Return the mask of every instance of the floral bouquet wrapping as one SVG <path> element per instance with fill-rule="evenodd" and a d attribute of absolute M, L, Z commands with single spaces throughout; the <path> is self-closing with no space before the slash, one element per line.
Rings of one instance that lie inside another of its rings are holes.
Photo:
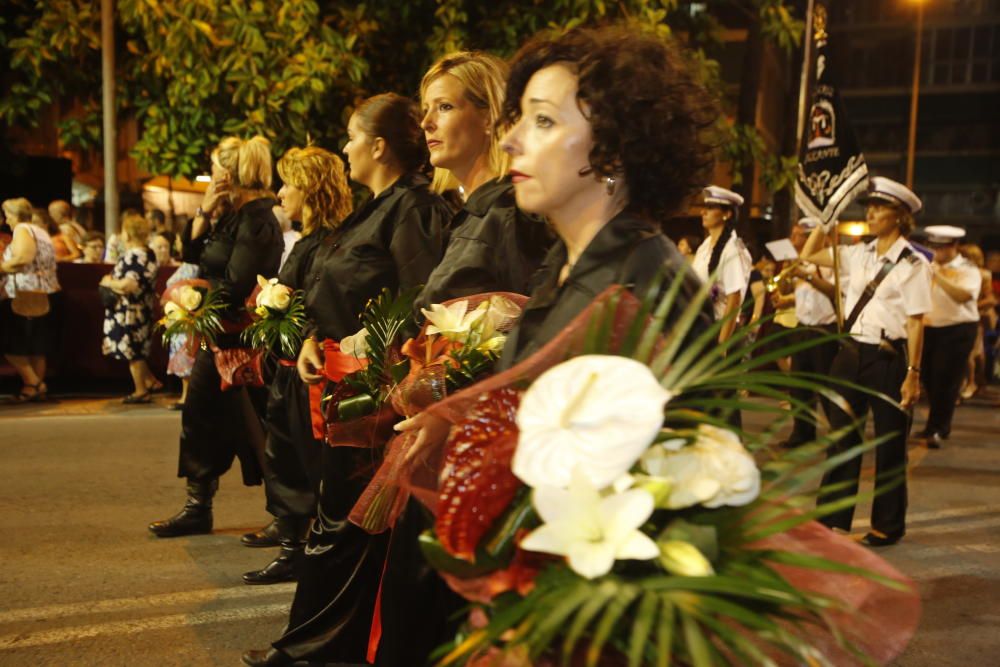
<path fill-rule="evenodd" d="M 242 333 L 241 338 L 250 348 L 292 359 L 296 358 L 302 343 L 306 317 L 303 292 L 279 283 L 277 278 L 266 279 L 258 274 L 258 287 L 247 301 L 252 321 Z"/>
<path fill-rule="evenodd" d="M 227 307 L 221 291 L 212 289 L 208 280 L 198 279 L 178 281 L 164 292 L 161 298 L 164 316 L 157 322 L 157 326 L 163 329 L 163 341 L 165 346 L 177 336 L 186 335 L 188 351 L 191 355 L 200 346 L 214 345 L 217 335 L 223 331 L 222 315 Z"/>
<path fill-rule="evenodd" d="M 406 328 L 412 324 L 413 302 L 418 290 L 412 289 L 393 297 L 387 289 L 368 303 L 361 319 L 364 328 L 338 342 L 329 341 L 324 353 L 327 377 L 336 383 L 325 397 L 325 440 L 330 446 L 373 447 L 381 446 L 391 437 L 393 424 L 399 419 L 387 399 L 394 386 L 408 373 L 408 361 L 399 353 L 400 340 Z"/>
<path fill-rule="evenodd" d="M 825 447 L 842 433 L 786 453 L 771 446 L 772 428 L 760 435 L 735 432 L 715 414 L 739 400 L 717 397 L 741 388 L 758 395 L 787 398 L 786 386 L 806 386 L 816 378 L 757 371 L 773 358 L 810 345 L 806 342 L 770 351 L 751 360 L 724 352 L 749 334 L 743 329 L 727 345 L 715 345 L 719 322 L 700 331 L 695 326 L 707 288 L 662 331 L 680 288 L 678 279 L 657 303 L 642 302 L 622 289 L 608 289 L 554 340 L 520 364 L 429 406 L 427 410 L 454 423 L 446 445 L 419 466 L 401 472 L 410 489 L 436 513 L 435 527 L 421 538 L 425 556 L 455 590 L 474 603 L 478 622 L 438 655 L 441 665 L 511 666 L 576 665 L 840 665 L 886 663 L 900 653 L 916 627 L 920 603 L 911 583 L 880 558 L 812 521 L 846 502 L 814 507 L 814 482 L 832 466 L 875 445 L 870 442 L 827 461 Z M 772 411 L 779 423 L 808 408 L 794 401 L 790 411 L 771 403 L 746 401 L 740 408 Z"/>
<path fill-rule="evenodd" d="M 401 351 L 409 361 L 408 374 L 391 390 L 390 399 L 396 412 L 409 418 L 464 386 L 468 386 L 491 371 L 506 341 L 506 334 L 516 324 L 527 297 L 511 293 L 487 293 L 448 301 L 422 310 L 426 322 L 418 336 L 405 342 Z M 351 521 L 373 534 L 390 528 L 404 508 L 410 495 L 395 483 L 412 435 L 404 434 L 394 438 L 387 446 L 385 461 L 349 516 Z"/>

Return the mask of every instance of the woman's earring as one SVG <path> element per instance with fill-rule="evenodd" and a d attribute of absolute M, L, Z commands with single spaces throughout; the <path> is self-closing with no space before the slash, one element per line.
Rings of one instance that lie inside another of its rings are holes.
<path fill-rule="evenodd" d="M 608 176 L 605 181 L 606 187 L 606 191 L 609 196 L 613 196 L 615 191 L 616 183 L 616 179 L 612 176 Z"/>

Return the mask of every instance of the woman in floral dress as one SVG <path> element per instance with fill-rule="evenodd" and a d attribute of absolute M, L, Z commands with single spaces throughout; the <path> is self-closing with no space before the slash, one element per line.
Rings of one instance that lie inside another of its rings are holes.
<path fill-rule="evenodd" d="M 122 222 L 122 232 L 125 242 L 125 251 L 119 258 L 112 272 L 101 280 L 101 285 L 111 289 L 119 297 L 114 306 L 105 310 L 102 351 L 104 355 L 129 362 L 129 368 L 134 384 L 134 391 L 122 400 L 127 404 L 150 403 L 151 392 L 162 385 L 153 375 L 146 360 L 150 351 L 157 266 L 154 254 L 148 247 L 149 223 L 140 215 L 126 215 Z"/>

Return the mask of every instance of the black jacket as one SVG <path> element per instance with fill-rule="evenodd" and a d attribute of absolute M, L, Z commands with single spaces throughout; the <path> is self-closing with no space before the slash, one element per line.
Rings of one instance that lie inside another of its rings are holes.
<path fill-rule="evenodd" d="M 535 287 L 516 327 L 509 335 L 497 370 L 505 370 L 535 352 L 563 330 L 598 295 L 610 286 L 617 284 L 625 286 L 642 298 L 656 276 L 663 276 L 662 291 L 670 285 L 685 261 L 673 242 L 647 222 L 623 211 L 606 224 L 598 233 L 577 260 L 565 282 L 560 286 L 557 280 L 567 258 L 566 246 L 561 240 L 556 242 L 536 276 Z M 699 281 L 689 269 L 683 286 L 666 327 L 682 312 L 700 287 Z M 711 321 L 706 310 L 701 325 L 708 326 Z"/>
<path fill-rule="evenodd" d="M 296 242 L 278 273 L 278 282 L 293 289 L 302 289 L 305 285 L 308 273 L 311 269 L 316 252 L 325 237 L 332 232 L 325 228 L 318 228 L 308 235 L 302 237 Z"/>
<path fill-rule="evenodd" d="M 482 185 L 473 192 L 463 208 L 453 219 L 451 237 L 444 258 L 427 280 L 425 288 L 417 300 L 417 309 L 463 296 L 492 291 L 506 291 L 527 294 L 530 286 L 529 281 L 551 245 L 553 237 L 543 221 L 525 214 L 517 208 L 512 185 L 508 179 L 494 179 Z"/>
<path fill-rule="evenodd" d="M 349 216 L 335 232 L 325 235 L 305 279 L 305 304 L 310 322 L 309 331 L 321 338 L 339 339 L 355 333 L 360 327 L 359 318 L 367 302 L 385 288 L 394 293 L 424 284 L 444 253 L 447 229 L 453 211 L 442 198 L 429 192 L 427 178 L 408 174 Z"/>
<path fill-rule="evenodd" d="M 248 202 L 237 211 L 222 217 L 212 231 L 192 241 L 191 236 L 192 225 L 188 223 L 182 234 L 182 255 L 185 262 L 199 264 L 199 277 L 209 281 L 213 287 L 225 290 L 228 307 L 226 314 L 227 319 L 238 321 L 245 310 L 245 301 L 257 284 L 257 275 L 273 276 L 277 273 L 283 249 L 283 240 L 280 227 L 272 211 L 277 202 L 268 196 Z"/>

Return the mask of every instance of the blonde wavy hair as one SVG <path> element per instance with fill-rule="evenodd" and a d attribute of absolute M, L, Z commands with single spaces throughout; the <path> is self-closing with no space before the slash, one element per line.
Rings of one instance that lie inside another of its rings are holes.
<path fill-rule="evenodd" d="M 211 154 L 212 163 L 229 173 L 234 186 L 246 190 L 269 190 L 272 182 L 272 160 L 269 140 L 262 136 L 258 135 L 246 140 L 233 136 L 223 138 Z"/>
<path fill-rule="evenodd" d="M 318 147 L 310 146 L 303 148 L 291 148 L 279 161 L 277 167 L 281 180 L 304 192 L 302 214 L 303 236 L 308 235 L 320 227 L 335 229 L 353 211 L 353 198 L 347 179 L 343 162 L 337 155 Z"/>
<path fill-rule="evenodd" d="M 498 177 L 506 174 L 510 164 L 510 156 L 502 149 L 501 140 L 507 129 L 502 113 L 507 79 L 509 72 L 507 64 L 501 59 L 491 54 L 478 51 L 458 51 L 446 55 L 433 64 L 423 76 L 420 86 L 420 96 L 423 101 L 428 85 L 445 74 L 453 75 L 464 87 L 466 99 L 479 109 L 487 113 L 493 130 L 489 149 L 488 166 Z M 454 175 L 447 169 L 436 168 L 431 188 L 435 193 L 457 188 L 459 184 Z"/>
<path fill-rule="evenodd" d="M 121 227 L 131 242 L 140 243 L 144 245 L 148 243 L 151 232 L 151 224 L 142 214 L 134 210 L 128 210 L 122 214 Z"/>
<path fill-rule="evenodd" d="M 32 222 L 33 208 L 29 200 L 23 197 L 19 198 L 10 199 L 2 201 L 2 209 L 5 216 L 17 222 Z"/>

